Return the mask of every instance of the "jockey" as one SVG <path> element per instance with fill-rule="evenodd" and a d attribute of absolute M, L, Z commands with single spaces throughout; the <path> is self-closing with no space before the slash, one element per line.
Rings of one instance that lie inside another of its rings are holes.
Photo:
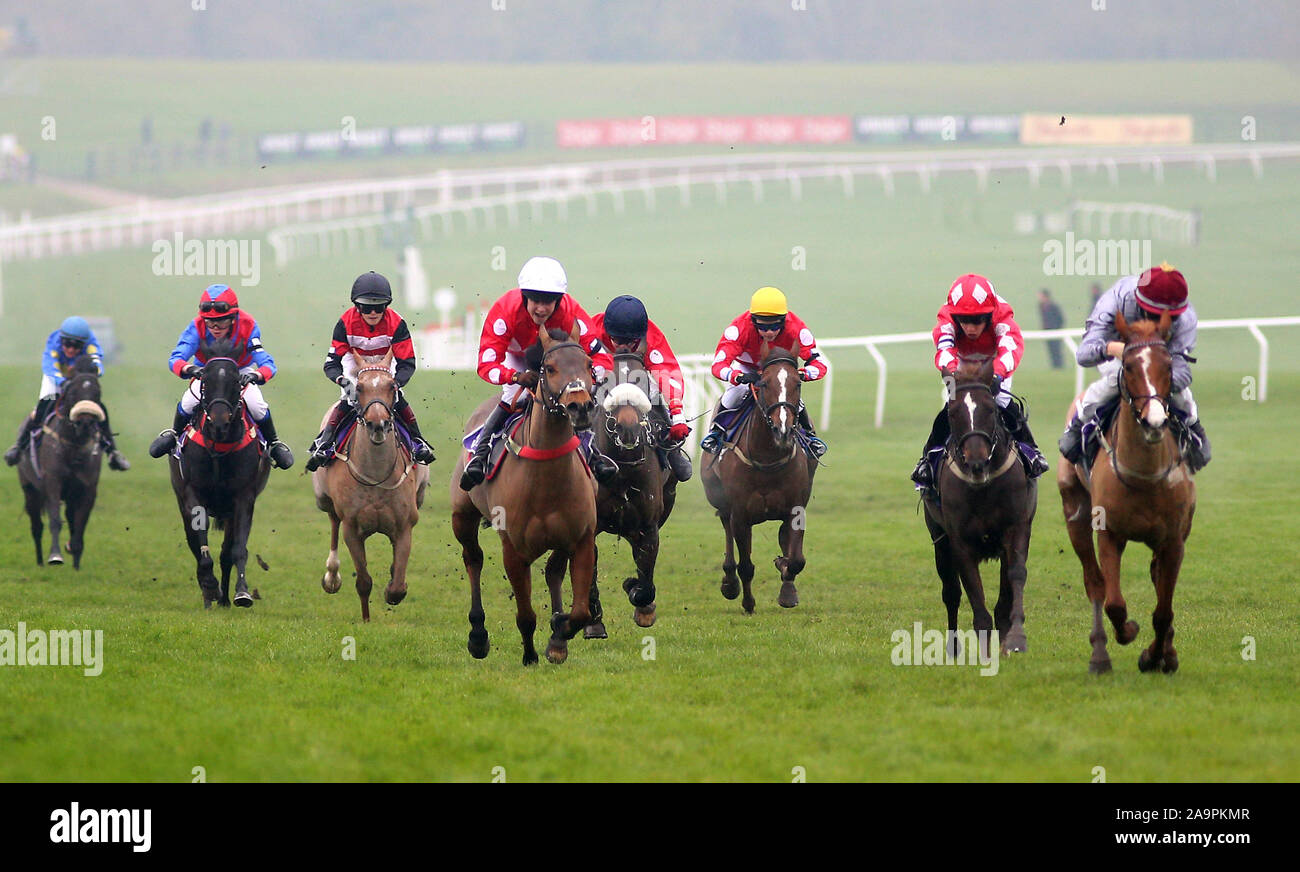
<path fill-rule="evenodd" d="M 334 328 L 331 345 L 324 367 L 325 376 L 342 388 L 342 396 L 332 408 L 324 428 L 313 443 L 306 466 L 309 472 L 324 464 L 332 456 L 337 428 L 345 413 L 354 407 L 358 365 L 352 352 L 364 356 L 385 355 L 391 347 L 393 355 L 391 366 L 398 386 L 397 400 L 392 412 L 400 418 L 413 440 L 413 460 L 427 465 L 435 460 L 433 451 L 423 439 L 412 408 L 401 391 L 416 370 L 416 354 L 409 329 L 403 318 L 390 307 L 392 296 L 390 282 L 383 276 L 371 271 L 358 277 L 352 286 L 351 295 L 352 306 L 341 315 Z"/>
<path fill-rule="evenodd" d="M 495 302 L 489 311 L 481 334 L 477 368 L 479 376 L 491 384 L 502 386 L 502 397 L 482 426 L 473 454 L 460 480 L 460 487 L 467 491 L 482 482 L 486 475 L 491 436 L 503 426 L 519 396 L 537 385 L 540 372 L 530 369 L 525 355 L 530 347 L 540 348 L 539 329 L 559 329 L 570 334 L 576 325 L 581 343 L 593 360 L 595 382 L 601 382 L 612 369 L 612 360 L 592 328 L 593 320 L 567 292 L 567 276 L 561 264 L 551 257 L 533 257 L 525 263 L 519 274 L 517 288 L 509 291 Z M 588 462 L 597 482 L 608 481 L 617 471 L 617 464 L 599 453 L 592 445 Z"/>
<path fill-rule="evenodd" d="M 712 368 L 713 376 L 733 386 L 724 392 L 708 433 L 701 442 L 701 449 L 716 454 L 720 452 L 726 425 L 719 419 L 731 417 L 726 413 L 739 409 L 750 396 L 749 385 L 761 379 L 757 369 L 761 344 L 765 340 L 774 345 L 784 346 L 797 339 L 798 357 L 806 362 L 799 372 L 801 381 L 816 381 L 826 376 L 830 364 L 818 350 L 814 337 L 803 321 L 789 309 L 785 295 L 776 287 L 762 287 L 753 294 L 749 310 L 736 317 L 724 331 L 718 344 Z M 799 410 L 799 424 L 807 433 L 811 450 L 816 457 L 824 455 L 828 447 L 815 433 L 802 401 Z"/>
<path fill-rule="evenodd" d="M 190 381 L 177 407 L 172 428 L 162 431 L 149 447 L 150 456 L 158 458 L 174 450 L 179 435 L 191 421 L 191 416 L 200 403 L 199 386 L 195 383 L 208 359 L 202 346 L 218 340 L 231 341 L 237 350 L 243 402 L 268 444 L 271 458 L 278 468 L 287 469 L 292 466 L 293 457 L 289 447 L 278 439 L 269 408 L 258 386 L 270 380 L 277 373 L 274 359 L 263 349 L 259 327 L 253 316 L 240 308 L 235 292 L 226 284 L 213 284 L 201 293 L 197 316 L 182 332 L 169 360 L 169 369 L 177 376 Z"/>
<path fill-rule="evenodd" d="M 675 356 L 663 332 L 649 319 L 643 303 L 636 296 L 622 295 L 611 301 L 604 312 L 595 316 L 593 326 L 596 335 L 611 354 L 641 352 L 653 381 L 649 393 L 652 405 L 652 415 L 657 416 L 660 434 L 667 430 L 666 439 L 661 435 L 659 439 L 668 464 L 678 481 L 685 482 L 692 476 L 691 460 L 680 446 L 690 431 L 683 412 L 684 378 Z"/>
<path fill-rule="evenodd" d="M 1012 401 L 1012 378 L 1024 352 L 1023 339 L 1011 306 L 996 293 L 991 282 L 981 275 L 967 273 L 952 283 L 945 305 L 939 310 L 933 336 L 936 348 L 935 367 L 945 376 L 954 373 L 962 359 L 972 355 L 993 359 L 994 396 L 1006 428 L 1019 447 L 1028 476 L 1035 479 L 1048 469 L 1049 465 L 1037 447 L 1020 404 Z M 912 474 L 912 480 L 923 494 L 934 488 L 929 458 L 930 453 L 945 446 L 950 435 L 948 413 L 945 406 L 936 417 L 921 458 Z"/>
<path fill-rule="evenodd" d="M 95 363 L 99 376 L 103 376 L 103 364 L 100 344 L 85 319 L 78 316 L 69 316 L 47 339 L 42 362 L 43 375 L 37 405 L 20 427 L 16 442 L 4 454 L 5 462 L 11 466 L 16 465 L 29 444 L 32 432 L 43 426 L 45 420 L 56 404 L 64 383 L 73 374 L 80 359 L 88 357 Z M 107 409 L 101 405 L 105 415 L 100 423 L 101 443 L 109 455 L 109 467 L 123 472 L 131 466 L 115 444 L 109 423 Z"/>
<path fill-rule="evenodd" d="M 1080 462 L 1082 451 L 1082 425 L 1093 417 L 1098 407 L 1115 398 L 1119 392 L 1117 377 L 1120 370 L 1124 344 L 1114 325 L 1117 312 L 1123 312 L 1125 319 L 1134 322 L 1143 319 L 1158 320 L 1167 311 L 1171 317 L 1171 331 L 1166 344 L 1172 356 L 1172 389 L 1169 404 L 1182 415 L 1187 432 L 1186 458 L 1193 473 L 1203 468 L 1211 458 L 1210 443 L 1199 420 L 1197 407 L 1191 391 L 1190 353 L 1196 345 L 1198 316 L 1188 300 L 1188 286 L 1183 274 L 1166 262 L 1138 274 L 1121 278 L 1099 298 L 1086 323 L 1085 335 L 1076 352 L 1078 365 L 1088 367 L 1097 366 L 1100 377 L 1087 388 L 1076 412 L 1058 443 L 1063 456 L 1072 463 Z"/>

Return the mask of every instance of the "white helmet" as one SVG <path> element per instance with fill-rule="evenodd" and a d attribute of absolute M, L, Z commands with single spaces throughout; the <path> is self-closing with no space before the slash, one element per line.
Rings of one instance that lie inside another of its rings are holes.
<path fill-rule="evenodd" d="M 561 296 L 567 292 L 567 277 L 564 269 L 558 261 L 550 257 L 536 256 L 529 259 L 522 268 L 518 277 L 518 286 L 521 290 L 545 293 Z"/>

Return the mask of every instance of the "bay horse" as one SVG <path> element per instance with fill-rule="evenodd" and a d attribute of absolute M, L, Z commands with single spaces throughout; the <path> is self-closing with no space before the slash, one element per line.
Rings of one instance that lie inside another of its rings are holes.
<path fill-rule="evenodd" d="M 1058 466 L 1058 482 L 1070 541 L 1082 565 L 1085 588 L 1093 609 L 1089 671 L 1097 675 L 1112 670 L 1101 611 L 1109 617 L 1120 645 L 1132 642 L 1139 630 L 1137 622 L 1128 619 L 1127 606 L 1120 587 L 1120 564 L 1127 542 L 1138 540 L 1153 552 L 1149 572 L 1158 598 L 1152 616 L 1155 639 L 1138 657 L 1138 670 L 1172 673 L 1179 667 L 1174 638 L 1172 600 L 1196 506 L 1195 483 L 1169 427 L 1169 398 L 1172 386 L 1172 357 L 1166 345 L 1172 320 L 1166 311 L 1157 323 L 1145 319 L 1131 324 L 1116 312 L 1115 328 L 1125 345 L 1118 380 L 1121 403 L 1102 441 L 1108 460 L 1099 455 L 1090 473 L 1062 458 Z M 1091 535 L 1097 530 L 1096 552 Z"/>
<path fill-rule="evenodd" d="M 171 478 L 188 544 L 197 564 L 197 578 L 206 608 L 231 605 L 229 583 L 232 566 L 238 571 L 234 605 L 247 608 L 254 604 L 246 583 L 247 543 L 251 530 L 255 500 L 267 484 L 271 462 L 244 407 L 239 367 L 233 356 L 235 349 L 230 340 L 218 340 L 202 349 L 207 360 L 198 377 L 200 398 L 192 428 L 178 451 L 169 456 Z M 220 554 L 221 582 L 218 590 L 208 543 L 209 524 L 226 531 Z"/>
<path fill-rule="evenodd" d="M 796 347 L 773 347 L 764 339 L 759 351 L 761 379 L 749 386 L 755 405 L 734 439 L 716 455 L 705 454 L 700 475 L 708 501 L 716 510 L 727 538 L 721 592 L 726 599 L 735 599 L 743 589 L 742 608 L 751 614 L 756 604 L 750 588 L 755 569 L 751 559 L 753 526 L 768 520 L 780 520 L 778 537 L 782 553 L 774 561 L 782 582 L 777 604 L 790 609 L 799 604 L 795 578 L 804 569 L 803 540 L 817 459 L 802 448 L 796 434 L 801 390 Z M 739 547 L 740 563 L 734 559 L 734 548 Z"/>
<path fill-rule="evenodd" d="M 1018 455 L 1014 438 L 1005 429 L 994 392 L 992 359 L 963 361 L 948 385 L 947 413 L 951 432 L 935 484 L 939 500 L 924 500 L 925 522 L 932 541 L 948 619 L 948 652 L 955 657 L 960 653 L 957 620 L 963 586 L 971 606 L 981 657 L 990 657 L 990 632 L 996 625 L 1002 654 L 1027 650 L 1023 600 L 1032 523 L 1037 507 L 1037 481 L 1028 477 Z M 995 559 L 1000 560 L 1000 588 L 992 617 L 987 609 L 979 563 Z"/>
<path fill-rule="evenodd" d="M 358 420 L 334 461 L 312 472 L 312 483 L 317 507 L 328 514 L 331 522 L 331 544 L 321 585 L 331 595 L 340 589 L 338 545 L 340 528 L 356 569 L 356 588 L 361 603 L 362 621 L 369 622 L 369 597 L 372 587 L 364 540 L 377 532 L 388 536 L 394 553 L 384 600 L 395 607 L 407 593 L 406 574 L 412 542 L 412 530 L 418 519 L 429 477 L 427 466 L 415 463 L 394 430 L 394 409 L 399 388 L 391 370 L 392 349 L 382 358 L 354 355 L 358 365 L 356 381 Z"/>
<path fill-rule="evenodd" d="M 68 552 L 72 555 L 74 568 L 78 570 L 84 549 L 84 535 L 96 498 L 101 466 L 100 424 L 105 418 L 97 367 L 92 359 L 83 356 L 77 363 L 72 375 L 64 384 L 52 418 L 44 425 L 39 447 L 26 450 L 19 461 L 19 480 L 25 496 L 25 507 L 30 519 L 38 567 L 47 561 L 42 558 L 43 513 L 48 517 L 51 544 L 47 562 L 51 565 L 61 565 L 65 562 L 60 547 L 61 522 L 60 508 L 65 510 L 69 531 Z"/>
<path fill-rule="evenodd" d="M 539 334 L 542 350 L 540 375 L 521 427 L 509 438 L 508 449 L 495 476 L 466 493 L 457 485 L 468 455 L 465 451 L 452 473 L 450 485 L 453 533 L 459 542 L 471 589 L 469 652 L 476 660 L 487 656 L 490 645 L 479 587 L 484 554 L 478 543 L 478 525 L 493 526 L 500 534 L 504 567 L 511 584 L 517 612 L 515 620 L 523 642 L 523 665 L 539 662 L 533 639 L 537 618 L 531 603 L 531 564 L 546 551 L 558 550 L 571 565 L 572 605 L 570 613 L 553 612 L 546 657 L 556 664 L 567 659 L 567 642 L 589 623 L 596 526 L 596 483 L 585 465 L 576 431 L 590 429 L 594 407 L 592 362 L 577 340 L 576 326 L 573 334 L 544 330 Z M 477 428 L 500 398 L 494 397 L 480 405 L 467 421 L 466 435 Z"/>
<path fill-rule="evenodd" d="M 622 353 L 613 355 L 614 367 L 610 384 L 596 410 L 593 440 L 601 453 L 618 463 L 618 473 L 609 481 L 599 484 L 596 497 L 597 529 L 624 539 L 631 545 L 637 575 L 623 579 L 622 587 L 633 607 L 633 621 L 644 629 L 654 625 L 656 612 L 654 575 L 659 549 L 659 530 L 666 522 L 675 503 L 676 477 L 660 464 L 654 424 L 651 418 L 651 392 L 657 389 L 640 353 Z M 584 629 L 585 638 L 606 638 L 599 594 L 599 549 L 595 547 L 591 600 L 592 622 Z M 564 571 L 564 557 L 556 551 L 546 565 L 546 579 L 551 592 L 553 612 L 560 609 L 560 584 Z"/>

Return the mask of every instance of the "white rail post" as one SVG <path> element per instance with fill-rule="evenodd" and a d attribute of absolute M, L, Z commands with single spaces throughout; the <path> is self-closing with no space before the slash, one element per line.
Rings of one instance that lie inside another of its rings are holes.
<path fill-rule="evenodd" d="M 876 429 L 882 428 L 884 415 L 887 368 L 886 360 L 873 343 L 869 342 L 863 344 L 878 365 L 877 391 L 875 409 L 874 425 Z"/>
<path fill-rule="evenodd" d="M 1257 397 L 1260 403 L 1265 402 L 1267 395 L 1268 369 L 1268 358 L 1269 346 L 1268 341 L 1256 323 L 1252 323 L 1247 326 L 1259 345 L 1259 371 Z"/>
<path fill-rule="evenodd" d="M 831 421 L 831 403 L 833 391 L 834 367 L 826 366 L 826 374 L 822 380 L 823 385 L 822 396 L 822 405 L 819 417 L 819 430 L 824 431 L 829 429 Z"/>

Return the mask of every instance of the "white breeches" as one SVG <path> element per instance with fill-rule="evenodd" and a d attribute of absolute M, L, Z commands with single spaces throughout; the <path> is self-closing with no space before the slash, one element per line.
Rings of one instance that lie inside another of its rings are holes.
<path fill-rule="evenodd" d="M 51 377 L 47 374 L 43 374 L 38 401 L 58 394 L 60 390 Z"/>
<path fill-rule="evenodd" d="M 501 403 L 511 407 L 525 389 L 522 385 L 514 384 L 507 384 L 502 386 L 502 394 Z M 507 352 L 505 358 L 505 365 L 511 369 L 519 371 L 526 371 L 528 367 L 527 361 L 523 354 L 512 352 Z"/>

